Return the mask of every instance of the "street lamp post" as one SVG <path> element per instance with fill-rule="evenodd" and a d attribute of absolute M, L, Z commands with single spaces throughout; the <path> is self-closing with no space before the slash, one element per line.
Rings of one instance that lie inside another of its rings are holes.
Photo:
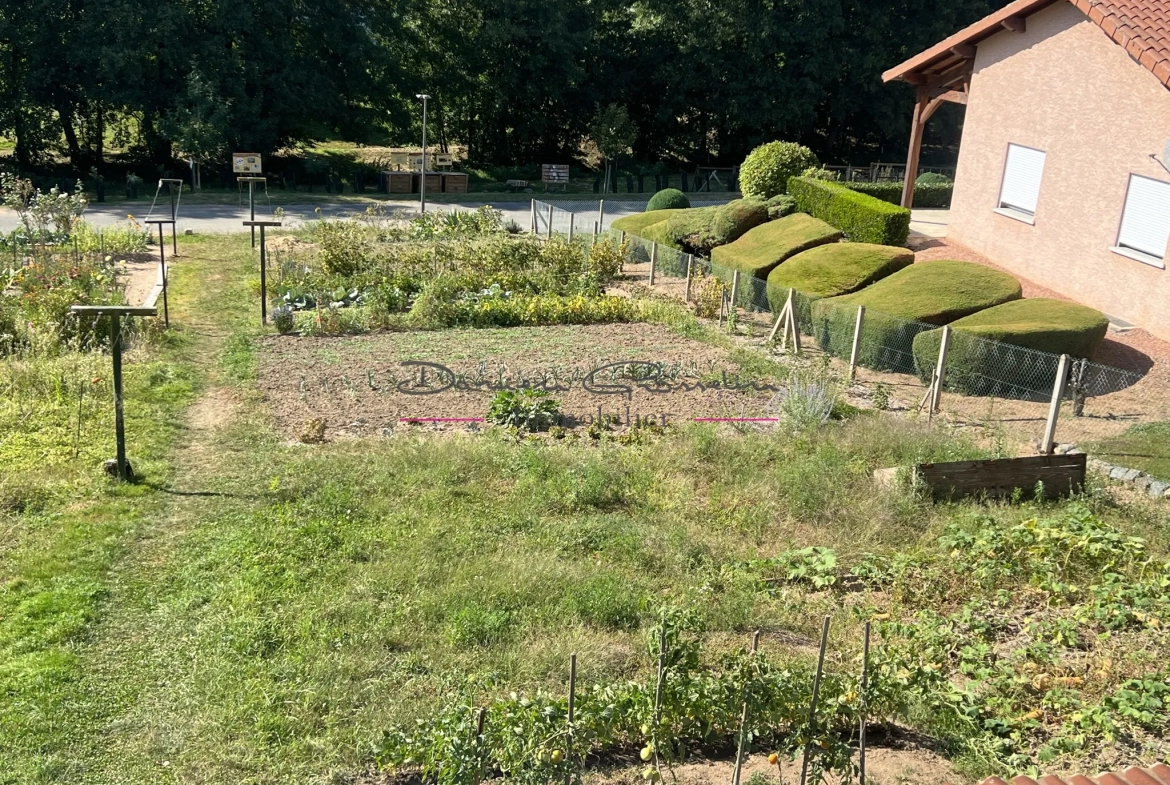
<path fill-rule="evenodd" d="M 417 94 L 416 97 L 422 99 L 422 159 L 420 177 L 420 213 L 425 213 L 426 202 L 425 197 L 426 167 L 427 152 L 426 129 L 427 107 L 427 100 L 431 97 L 427 94 Z"/>

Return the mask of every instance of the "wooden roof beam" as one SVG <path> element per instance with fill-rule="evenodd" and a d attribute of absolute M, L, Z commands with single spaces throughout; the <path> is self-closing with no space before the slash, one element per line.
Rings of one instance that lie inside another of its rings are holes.
<path fill-rule="evenodd" d="M 951 47 L 950 51 L 959 57 L 967 59 L 974 59 L 976 55 L 976 46 L 964 43 Z"/>
<path fill-rule="evenodd" d="M 1022 16 L 1013 16 L 1002 20 L 1001 24 L 1003 28 L 1011 32 L 1022 33 L 1026 32 L 1026 18 Z"/>

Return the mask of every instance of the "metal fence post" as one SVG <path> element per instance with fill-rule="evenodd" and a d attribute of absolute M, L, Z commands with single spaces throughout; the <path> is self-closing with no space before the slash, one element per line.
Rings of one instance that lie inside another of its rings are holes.
<path fill-rule="evenodd" d="M 604 199 L 599 200 L 598 216 L 598 220 L 597 222 L 599 227 L 604 227 Z"/>
<path fill-rule="evenodd" d="M 569 211 L 569 219 L 568 240 L 571 242 L 573 239 L 574 233 L 575 213 Z"/>
<path fill-rule="evenodd" d="M 551 240 L 552 233 L 553 207 L 550 203 L 547 210 L 547 225 L 546 238 Z"/>
<path fill-rule="evenodd" d="M 858 361 L 860 346 L 860 342 L 863 326 L 865 310 L 865 305 L 859 305 L 857 311 L 855 329 L 850 356 L 849 373 L 849 381 L 853 381 L 855 374 Z"/>
<path fill-rule="evenodd" d="M 685 296 L 684 301 L 689 303 L 691 299 L 693 266 L 694 258 L 694 254 L 688 254 L 686 273 Z"/>
<path fill-rule="evenodd" d="M 655 272 L 658 254 L 658 245 L 656 241 L 652 241 L 652 245 L 650 259 L 649 285 L 653 286 L 655 282 Z"/>
<path fill-rule="evenodd" d="M 533 198 L 530 202 L 530 224 L 531 228 L 530 233 L 534 235 L 537 234 L 537 221 L 536 200 Z"/>
<path fill-rule="evenodd" d="M 951 329 L 949 325 L 945 325 L 943 329 L 936 369 L 934 387 L 931 402 L 931 412 L 938 412 L 940 407 L 941 395 L 945 377 L 945 367 L 951 336 Z"/>
<path fill-rule="evenodd" d="M 1053 455 L 1055 435 L 1059 411 L 1068 377 L 1069 355 L 1063 353 L 1060 357 L 1054 383 L 1053 391 L 1041 449 L 1043 454 Z"/>

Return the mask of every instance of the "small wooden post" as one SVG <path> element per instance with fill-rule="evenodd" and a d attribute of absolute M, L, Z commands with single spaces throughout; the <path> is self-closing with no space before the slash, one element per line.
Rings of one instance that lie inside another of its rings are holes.
<path fill-rule="evenodd" d="M 810 732 L 815 721 L 815 716 L 823 670 L 823 666 L 831 617 L 827 616 L 824 619 L 816 672 L 810 704 L 809 723 Z M 807 779 L 808 757 L 809 746 L 806 742 L 803 752 L 800 785 L 805 785 Z"/>
<path fill-rule="evenodd" d="M 951 326 L 945 325 L 943 329 L 936 369 L 934 383 L 933 392 L 931 400 L 931 408 L 932 412 L 938 412 L 940 404 L 945 375 L 945 366 L 951 338 Z"/>
<path fill-rule="evenodd" d="M 575 213 L 569 211 L 569 219 L 568 240 L 571 242 L 573 239 L 574 233 Z"/>
<path fill-rule="evenodd" d="M 599 227 L 604 227 L 604 198 L 599 200 L 598 217 L 597 223 Z"/>
<path fill-rule="evenodd" d="M 693 254 L 688 254 L 688 258 L 686 271 L 685 302 L 689 303 L 691 299 L 694 256 Z"/>
<path fill-rule="evenodd" d="M 568 691 L 566 743 L 566 760 L 571 761 L 573 752 L 575 713 L 575 692 L 577 661 L 577 653 L 571 653 L 570 658 L 569 686 Z M 572 779 L 572 773 L 571 768 L 566 774 L 566 785 L 571 785 Z"/>
<path fill-rule="evenodd" d="M 732 785 L 740 785 L 741 779 L 742 767 L 746 750 L 746 728 L 749 704 L 747 692 L 751 688 L 745 684 L 745 695 L 742 710 L 739 731 L 739 735 L 735 765 L 733 776 Z M 756 630 L 753 635 L 751 647 L 752 656 L 757 654 L 760 631 Z"/>
<path fill-rule="evenodd" d="M 740 270 L 733 270 L 733 276 L 732 287 L 729 300 L 729 316 L 736 310 L 740 283 Z M 729 317 L 729 329 L 731 326 L 731 321 Z"/>
<path fill-rule="evenodd" d="M 659 649 L 657 665 L 657 674 L 651 739 L 654 743 L 654 762 L 656 769 L 660 768 L 657 739 L 661 722 L 661 708 L 665 674 L 666 642 L 666 636 L 665 619 L 663 619 L 659 634 Z"/>
<path fill-rule="evenodd" d="M 860 704 L 859 755 L 859 785 L 865 785 L 866 769 L 867 709 L 868 663 L 871 626 L 871 622 L 867 620 L 864 626 L 863 637 L 862 669 L 859 700 Z"/>
<path fill-rule="evenodd" d="M 547 239 L 551 239 L 553 228 L 552 230 L 553 214 L 553 207 L 550 203 L 547 210 L 547 218 L 546 235 Z"/>
<path fill-rule="evenodd" d="M 592 234 L 593 238 L 593 242 L 596 243 L 599 235 L 600 231 L 599 232 L 600 224 L 595 221 L 593 225 L 593 232 Z"/>
<path fill-rule="evenodd" d="M 619 245 L 624 245 L 626 241 L 626 234 L 625 230 L 620 230 L 619 237 Z"/>
<path fill-rule="evenodd" d="M 482 757 L 483 735 L 486 710 L 483 706 L 476 711 L 476 736 L 475 740 L 476 752 L 476 769 L 473 782 L 477 785 L 482 779 Z"/>
<path fill-rule="evenodd" d="M 1069 363 L 1069 355 L 1063 353 L 1060 357 L 1056 374 L 1051 401 L 1042 444 L 1042 452 L 1047 455 L 1053 454 L 1056 428 L 1061 402 L 1067 382 Z"/>
<path fill-rule="evenodd" d="M 865 305 L 859 305 L 857 311 L 855 327 L 855 333 L 853 339 L 851 350 L 848 381 L 854 381 L 859 356 L 860 344 L 863 326 L 865 310 Z"/>
<path fill-rule="evenodd" d="M 655 275 L 658 253 L 658 245 L 656 241 L 652 241 L 652 245 L 650 259 L 649 285 L 653 286 L 655 282 Z"/>
<path fill-rule="evenodd" d="M 530 203 L 530 234 L 537 235 L 537 221 L 536 200 L 531 198 Z"/>

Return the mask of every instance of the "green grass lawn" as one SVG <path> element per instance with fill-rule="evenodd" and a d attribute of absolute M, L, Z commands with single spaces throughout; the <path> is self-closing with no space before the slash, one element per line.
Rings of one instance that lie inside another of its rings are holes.
<path fill-rule="evenodd" d="M 1156 478 L 1170 482 L 1170 423 L 1160 422 L 1132 426 L 1121 434 L 1110 439 L 1089 446 L 1093 456 L 1114 464 L 1142 470 Z"/>
<path fill-rule="evenodd" d="M 64 403 L 37 414 L 47 434 L 6 455 L 20 466 L 0 487 L 0 783 L 350 783 L 374 764 L 388 728 L 434 714 L 454 694 L 481 701 L 517 690 L 563 693 L 569 653 L 577 653 L 582 685 L 648 674 L 644 641 L 661 606 L 686 607 L 699 617 L 711 656 L 743 647 L 754 629 L 764 629 L 763 651 L 808 666 L 823 614 L 834 617 L 830 659 L 838 668 L 853 668 L 862 618 L 881 609 L 939 637 L 917 647 L 926 663 L 984 663 L 982 634 L 1027 608 L 1041 624 L 1051 615 L 1024 572 L 991 575 L 988 585 L 1028 587 L 984 595 L 949 570 L 947 553 L 993 549 L 939 542 L 944 531 L 1031 531 L 1036 518 L 1075 519 L 1081 505 L 933 504 L 906 490 L 875 490 L 869 477 L 875 468 L 988 454 L 958 434 L 880 415 L 855 417 L 800 436 L 724 431 L 700 425 L 635 443 L 526 440 L 494 432 L 474 437 L 414 435 L 302 446 L 277 438 L 255 379 L 253 260 L 245 235 L 185 238 L 169 290 L 176 337 L 136 358 L 127 403 L 132 460 L 139 460 L 144 482 L 119 488 L 101 478 L 95 464 L 112 450 L 96 419 L 76 461 Z M 1126 678 L 1157 674 L 1165 633 L 1128 627 L 1073 647 L 1067 629 L 1040 625 L 1003 633 L 1031 653 L 1001 658 L 1004 663 L 1111 655 Z M 910 560 L 905 585 L 892 577 L 888 592 L 821 591 L 758 565 L 806 545 L 834 548 L 841 565 L 869 564 L 867 553 Z M 906 716 L 975 774 L 1008 770 L 985 732 L 921 704 Z M 1166 553 L 1166 511 L 1129 510 L 1101 496 L 1084 500 L 1109 528 L 1148 538 L 1150 553 Z M 1031 752 L 1036 728 L 1014 723 L 1033 696 L 1005 675 L 990 695 Z M 0 407 L 0 437 L 29 432 L 26 405 Z M 1142 761 L 1156 754 L 1150 723 L 1125 749 Z M 1051 725 L 1073 710 L 1053 707 Z"/>

